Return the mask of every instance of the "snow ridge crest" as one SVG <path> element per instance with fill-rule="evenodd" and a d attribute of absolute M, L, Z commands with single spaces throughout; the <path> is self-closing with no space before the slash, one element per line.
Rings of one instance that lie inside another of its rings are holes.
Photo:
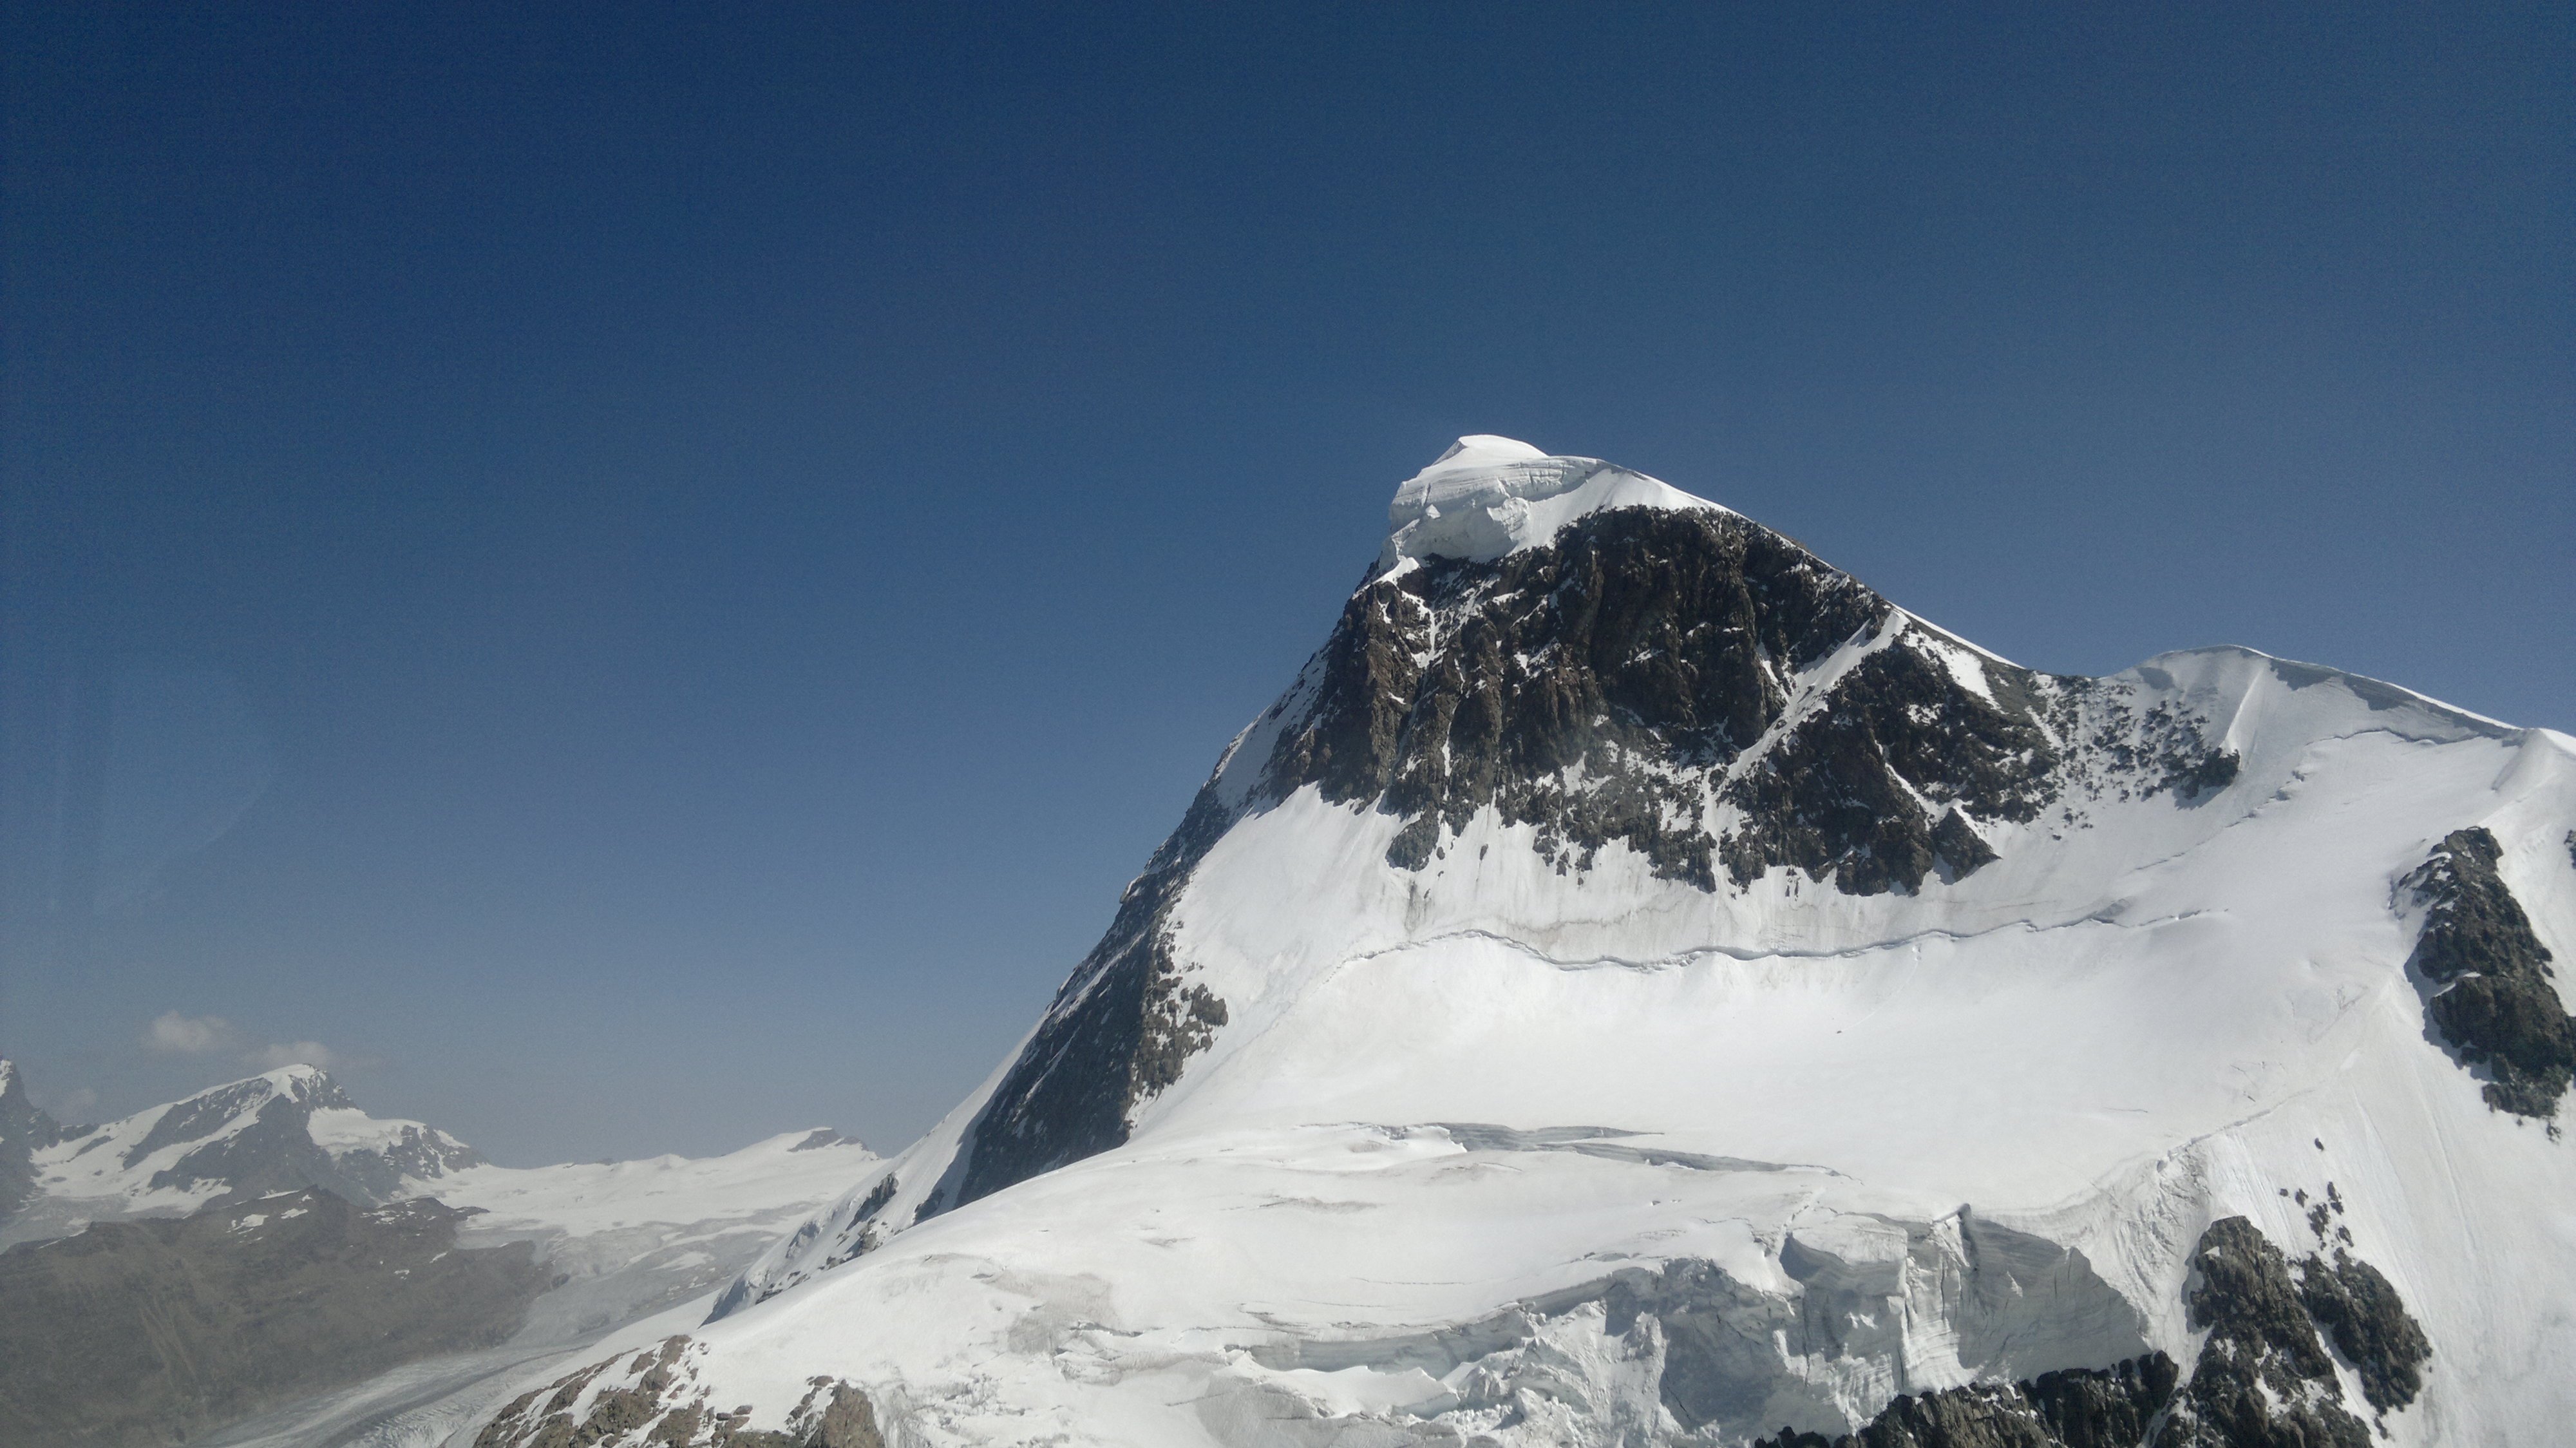
<path fill-rule="evenodd" d="M 1394 571 L 1409 561 L 1439 558 L 1489 562 L 1524 549 L 1547 545 L 1566 525 L 1588 514 L 1616 507 L 1730 511 L 1646 475 L 1595 458 L 1550 455 L 1525 442 L 1490 434 L 1464 435 L 1431 464 L 1399 485 L 1389 509 L 1389 533 L 1380 557 L 1379 573 Z"/>

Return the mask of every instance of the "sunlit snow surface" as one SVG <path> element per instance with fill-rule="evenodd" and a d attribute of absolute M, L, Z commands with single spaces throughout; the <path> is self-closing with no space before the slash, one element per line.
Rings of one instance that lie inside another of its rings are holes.
<path fill-rule="evenodd" d="M 1620 507 L 1726 510 L 1645 475 L 1592 458 L 1551 456 L 1526 443 L 1490 434 L 1461 437 L 1443 456 L 1400 486 L 1389 510 L 1389 535 L 1380 559 L 1381 568 L 1397 568 L 1403 561 L 1437 557 L 1489 561 L 1521 549 L 1546 544 L 1566 525 L 1590 513 Z"/>
<path fill-rule="evenodd" d="M 1310 788 L 1240 821 L 1198 864 L 1177 909 L 1173 952 L 1230 1011 L 1211 1048 L 1139 1112 L 1129 1144 L 912 1225 L 994 1083 L 753 1268 L 744 1306 L 691 1333 L 684 1383 L 777 1429 L 822 1376 L 865 1387 L 892 1442 L 1140 1445 L 1398 1443 L 1436 1426 L 1509 1444 L 1610 1442 L 1653 1411 L 1652 1343 L 1608 1333 L 1594 1287 L 1621 1270 L 1697 1258 L 1758 1293 L 1797 1295 L 1786 1261 L 1826 1257 L 1885 1279 L 1884 1315 L 1854 1323 L 1858 1352 L 1763 1342 L 1777 1368 L 1713 1441 L 1786 1424 L 1840 1432 L 1898 1393 L 2105 1364 L 2153 1346 L 2191 1365 L 2185 1257 L 2208 1222 L 2241 1213 L 2294 1254 L 2314 1246 L 2293 1191 L 2339 1190 L 2355 1252 L 2391 1279 L 2436 1346 L 2422 1398 L 2383 1424 L 2393 1443 L 2554 1443 L 2576 1374 L 2576 1156 L 2538 1126 L 2487 1110 L 2475 1079 L 2432 1041 L 2406 963 L 2420 922 L 2395 885 L 2446 832 L 2483 824 L 2506 846 L 2502 873 L 2561 962 L 2576 961 L 2576 740 L 2506 727 L 2375 682 L 2226 647 L 2165 655 L 2123 675 L 2139 709 L 2184 704 L 2243 762 L 2232 784 L 2193 799 L 2073 796 L 2032 823 L 1989 830 L 1998 862 L 1912 895 L 1850 896 L 1785 871 L 1714 893 L 1660 878 L 1620 843 L 1570 875 L 1488 811 L 1419 873 L 1385 863 L 1401 818 L 1327 804 Z M 1636 474 L 1473 437 L 1398 493 L 1385 559 L 1500 556 L 1593 507 L 1710 506 Z M 2075 1248 L 2083 1266 L 1961 1328 L 1956 1269 L 1976 1224 Z M 1815 666 L 1820 681 L 1918 623 L 1902 616 Z M 1971 648 L 1941 636 L 1954 675 L 1981 679 Z M 1519 1338 L 1482 1329 L 1517 1310 Z"/>

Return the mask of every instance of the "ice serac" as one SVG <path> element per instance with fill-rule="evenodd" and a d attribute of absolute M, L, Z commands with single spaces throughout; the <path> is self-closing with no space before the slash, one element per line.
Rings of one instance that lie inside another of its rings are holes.
<path fill-rule="evenodd" d="M 709 1320 L 663 1347 L 530 1382 L 481 1448 L 623 1432 L 676 1444 L 820 1442 L 831 1411 L 901 1443 L 1248 1444 L 2104 1444 L 2550 1442 L 2576 1365 L 2576 1263 L 2562 1218 L 2576 1170 L 2549 1120 L 2568 1083 L 2555 962 L 2576 942 L 2576 747 L 2365 678 L 2233 647 L 2178 651 L 2100 679 L 2027 670 L 1925 622 L 1763 525 L 1634 472 L 1480 435 L 1400 485 L 1381 554 L 1288 692 L 1241 733 L 1020 1048 L 920 1143 L 868 1169 L 732 1284 Z"/>

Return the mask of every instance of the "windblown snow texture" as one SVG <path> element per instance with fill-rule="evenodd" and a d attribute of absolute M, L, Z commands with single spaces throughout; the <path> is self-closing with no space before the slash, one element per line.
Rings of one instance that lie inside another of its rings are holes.
<path fill-rule="evenodd" d="M 670 1445 L 813 1441 L 825 1402 L 859 1402 L 889 1443 L 1113 1445 L 2015 1445 L 2555 1442 L 2576 1354 L 2563 1201 L 2576 1191 L 2576 1150 L 2465 1087 L 2462 1062 L 2519 1092 L 2556 1079 L 2443 999 L 2476 980 L 2511 984 L 2511 1022 L 2560 1021 L 2547 960 L 2576 941 L 2576 740 L 2484 719 L 2389 684 L 2228 646 L 2168 654 L 2099 680 L 2028 671 L 1922 621 L 1758 524 L 1636 472 L 1474 436 L 1397 489 L 1378 559 L 1289 691 L 1244 730 L 1027 1039 L 933 1130 L 777 1243 L 672 1343 L 530 1378 L 480 1448 L 526 1448 L 599 1429 Z"/>

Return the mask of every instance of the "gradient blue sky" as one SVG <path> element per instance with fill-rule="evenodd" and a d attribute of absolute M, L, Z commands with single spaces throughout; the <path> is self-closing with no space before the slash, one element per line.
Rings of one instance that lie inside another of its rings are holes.
<path fill-rule="evenodd" d="M 1234 731 L 1284 686 L 1376 551 L 1390 489 L 1462 431 L 1494 431 L 1639 467 L 1784 528 L 1906 605 L 2032 666 L 2103 673 L 2167 648 L 2231 641 L 2379 675 L 2513 721 L 2576 728 L 2576 9 L 2532 6 L 1043 7 L 9 6 L 0 45 L 7 109 L 0 363 L 0 1047 L 68 1114 L 116 1114 L 320 1045 L 371 1109 L 437 1121 L 507 1162 L 713 1149 L 824 1122 L 897 1147 L 983 1078 L 1028 1026 Z"/>

